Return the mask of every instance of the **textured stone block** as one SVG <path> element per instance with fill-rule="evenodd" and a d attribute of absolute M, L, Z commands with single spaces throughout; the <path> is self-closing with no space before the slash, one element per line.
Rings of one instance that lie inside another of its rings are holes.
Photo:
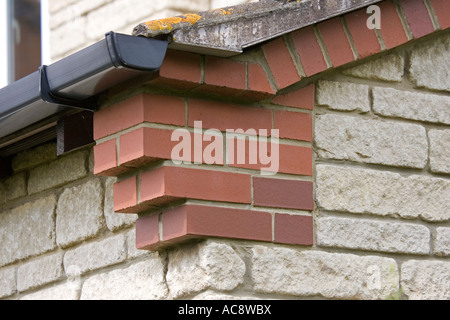
<path fill-rule="evenodd" d="M 430 142 L 430 168 L 432 172 L 441 173 L 450 173 L 450 130 L 430 130 L 428 135 Z"/>
<path fill-rule="evenodd" d="M 321 106 L 325 106 L 331 109 L 345 111 L 354 111 L 366 112 L 370 111 L 369 88 L 367 85 L 356 84 L 343 82 L 327 81 L 319 81 L 317 92 L 317 104 Z"/>
<path fill-rule="evenodd" d="M 50 287 L 44 288 L 30 294 L 27 294 L 20 297 L 20 300 L 31 301 L 59 301 L 78 300 L 79 298 L 81 287 L 81 281 L 77 280 L 68 280 L 60 284 Z"/>
<path fill-rule="evenodd" d="M 450 37 L 448 33 L 443 33 L 439 38 L 427 43 L 426 45 L 417 46 L 411 53 L 410 76 L 411 79 L 417 86 L 432 89 L 450 91 L 450 64 L 447 62 L 450 61 Z"/>
<path fill-rule="evenodd" d="M 398 297 L 399 279 L 397 264 L 394 259 L 371 256 L 359 256 L 348 254 L 329 253 L 316 251 L 299 251 L 294 249 L 256 246 L 252 250 L 252 265 L 251 274 L 256 292 L 268 294 L 278 294 L 298 296 L 318 296 L 336 299 L 390 299 Z"/>
<path fill-rule="evenodd" d="M 0 269 L 0 299 L 3 298 L 13 295 L 16 291 L 16 272 L 15 267 L 8 267 L 10 268 L 6 268 Z"/>
<path fill-rule="evenodd" d="M 6 265 L 10 263 L 18 260 L 45 253 L 55 248 L 55 233 L 54 226 L 56 199 L 53 195 L 23 205 L 6 212 L 0 213 L 0 266 Z"/>
<path fill-rule="evenodd" d="M 403 293 L 408 296 L 410 300 L 450 300 L 450 290 L 449 286 L 450 280 L 450 262 L 446 261 L 431 261 L 423 260 L 421 261 L 411 260 L 402 264 L 401 269 L 401 285 Z"/>
<path fill-rule="evenodd" d="M 33 194 L 45 190 L 60 186 L 72 181 L 85 177 L 88 173 L 86 166 L 86 160 L 89 153 L 82 151 L 62 157 L 57 160 L 47 164 L 42 165 L 30 171 L 30 174 L 28 182 L 28 190 L 29 194 Z"/>
<path fill-rule="evenodd" d="M 105 183 L 105 189 L 104 212 L 107 228 L 112 231 L 116 231 L 129 226 L 133 225 L 137 219 L 137 215 L 133 214 L 122 214 L 114 212 L 114 197 L 113 186 L 117 179 L 115 178 L 108 178 Z"/>
<path fill-rule="evenodd" d="M 64 266 L 69 277 L 73 275 L 70 271 L 71 269 L 80 274 L 99 269 L 125 261 L 127 256 L 125 244 L 125 236 L 121 234 L 116 236 L 104 239 L 104 240 L 83 245 L 67 252 L 64 257 Z"/>
<path fill-rule="evenodd" d="M 126 233 L 127 254 L 128 259 L 132 259 L 145 255 L 151 254 L 151 252 L 146 250 L 141 250 L 137 249 L 136 244 L 136 228 L 132 228 L 131 230 Z"/>
<path fill-rule="evenodd" d="M 395 223 L 390 221 L 386 221 L 340 218 L 328 217 L 326 218 L 319 218 L 317 222 L 317 240 L 319 246 L 334 247 L 385 252 L 419 254 L 428 254 L 430 251 L 430 232 L 425 226 L 402 222 Z"/>
<path fill-rule="evenodd" d="M 450 97 L 440 95 L 417 92 L 404 91 L 390 88 L 378 87 L 373 89 L 373 109 L 375 113 L 385 116 L 415 120 L 435 123 L 450 124 Z"/>
<path fill-rule="evenodd" d="M 16 172 L 32 168 L 44 163 L 53 161 L 57 159 L 57 154 L 56 143 L 52 143 L 48 144 L 42 145 L 33 149 L 26 150 L 19 153 L 12 159 L 12 169 Z"/>
<path fill-rule="evenodd" d="M 22 172 L 12 176 L 5 180 L 0 183 L 0 203 L 9 201 L 14 200 L 27 195 L 26 179 L 26 175 Z"/>
<path fill-rule="evenodd" d="M 70 188 L 65 189 L 59 198 L 56 219 L 56 225 L 57 243 L 62 247 L 66 247 L 89 238 L 96 236 L 105 224 L 103 213 L 103 199 L 104 195 L 102 185 L 98 179 L 88 181 L 84 184 Z"/>
<path fill-rule="evenodd" d="M 450 220 L 450 213 L 448 209 L 448 203 L 450 203 L 450 182 L 444 179 L 415 175 L 403 178 L 400 174 L 391 172 L 324 165 L 317 165 L 317 180 L 316 197 L 318 206 L 326 210 L 341 211 L 356 213 L 366 213 L 384 216 L 391 215 L 397 215 L 403 218 L 421 218 L 428 221 L 438 222 Z"/>
<path fill-rule="evenodd" d="M 436 255 L 441 256 L 450 256 L 450 228 L 441 227 L 436 229 L 436 238 L 434 241 L 434 251 Z"/>
<path fill-rule="evenodd" d="M 355 67 L 350 68 L 343 71 L 344 74 L 347 75 L 360 78 L 370 79 L 393 82 L 398 82 L 402 81 L 404 72 L 404 61 L 403 57 L 397 54 L 390 54 L 377 59 L 361 64 Z"/>
<path fill-rule="evenodd" d="M 57 253 L 49 256 L 43 257 L 20 266 L 17 272 L 17 287 L 19 292 L 25 291 L 29 289 L 35 288 L 55 281 L 61 278 L 63 274 L 62 261 L 62 253 Z"/>
<path fill-rule="evenodd" d="M 211 242 L 207 242 L 199 245 L 195 245 L 191 247 L 184 247 L 176 251 L 170 252 L 169 257 L 168 269 L 166 277 L 167 282 L 172 298 L 178 298 L 207 289 L 212 289 L 228 291 L 234 289 L 243 283 L 246 268 L 243 261 L 229 245 Z"/>
<path fill-rule="evenodd" d="M 428 153 L 428 143 L 425 129 L 419 125 L 393 122 L 389 121 L 367 120 L 349 116 L 329 114 L 317 117 L 315 128 L 315 140 L 319 157 L 332 159 L 347 160 L 359 162 L 403 167 L 424 168 L 427 163 Z"/>
<path fill-rule="evenodd" d="M 164 277 L 164 264 L 163 257 L 156 253 L 143 261 L 138 262 L 124 268 L 114 270 L 104 273 L 96 274 L 85 280 L 82 289 L 80 300 L 154 300 L 166 298 L 168 292 Z"/>

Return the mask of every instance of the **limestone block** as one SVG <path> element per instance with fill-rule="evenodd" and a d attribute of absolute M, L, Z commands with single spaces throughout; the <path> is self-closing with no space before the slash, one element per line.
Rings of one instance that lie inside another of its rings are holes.
<path fill-rule="evenodd" d="M 54 224 L 56 200 L 55 196 L 53 195 L 22 205 L 11 210 L 0 214 L 0 267 L 18 260 L 45 253 L 52 250 L 56 247 Z"/>
<path fill-rule="evenodd" d="M 440 227 L 441 228 L 437 228 L 436 233 L 437 233 L 435 241 L 434 250 L 436 255 L 441 256 L 450 256 L 450 228 Z"/>
<path fill-rule="evenodd" d="M 96 270 L 112 265 L 125 261 L 127 257 L 125 245 L 125 236 L 121 234 L 116 236 L 110 237 L 100 241 L 87 244 L 66 252 L 64 258 L 64 267 L 68 276 L 77 275 Z"/>
<path fill-rule="evenodd" d="M 385 116 L 437 123 L 446 124 L 450 124 L 450 97 L 441 95 L 418 92 L 414 92 L 399 90 L 391 88 L 377 87 L 373 89 L 373 109 L 375 113 Z"/>
<path fill-rule="evenodd" d="M 135 214 L 123 214 L 114 212 L 114 199 L 113 186 L 117 179 L 118 178 L 107 178 L 105 185 L 105 193 L 104 212 L 107 226 L 109 230 L 114 231 L 120 230 L 120 229 L 128 227 L 132 225 L 136 222 L 138 216 Z"/>
<path fill-rule="evenodd" d="M 151 251 L 145 250 L 138 250 L 136 247 L 136 228 L 132 228 L 129 232 L 126 233 L 127 253 L 128 259 L 133 259 L 142 256 L 147 255 L 151 253 Z"/>
<path fill-rule="evenodd" d="M 448 32 L 424 45 L 422 44 L 417 46 L 411 53 L 410 71 L 409 71 L 411 80 L 418 86 L 433 89 L 450 91 L 450 64 L 448 63 L 450 60 L 450 36 Z"/>
<path fill-rule="evenodd" d="M 355 67 L 350 68 L 343 71 L 343 74 L 359 78 L 379 80 L 393 82 L 401 82 L 403 78 L 404 70 L 404 60 L 402 56 L 394 53 L 382 57 L 375 60 L 364 63 Z"/>
<path fill-rule="evenodd" d="M 172 297 L 176 299 L 180 297 L 207 289 L 213 289 L 225 291 L 229 291 L 234 289 L 243 283 L 245 271 L 245 265 L 243 261 L 229 245 L 221 243 L 209 242 L 189 247 L 184 247 L 169 253 L 169 257 L 168 270 L 166 278 Z"/>
<path fill-rule="evenodd" d="M 401 287 L 404 294 L 408 296 L 410 300 L 450 300 L 450 262 L 444 261 L 411 260 L 402 264 L 401 269 Z"/>
<path fill-rule="evenodd" d="M 345 115 L 328 114 L 317 117 L 315 127 L 315 141 L 319 157 L 331 159 L 347 160 L 365 163 L 379 164 L 403 167 L 423 168 L 426 166 L 428 157 L 428 145 L 426 133 L 424 127 L 415 124 L 399 123 L 391 121 L 367 120 Z"/>
<path fill-rule="evenodd" d="M 144 261 L 135 263 L 125 268 L 118 269 L 104 273 L 96 274 L 85 280 L 82 287 L 81 300 L 154 300 L 166 298 L 168 292 L 164 277 L 164 259 L 157 253 L 155 253 Z"/>
<path fill-rule="evenodd" d="M 428 134 L 430 142 L 430 168 L 432 172 L 439 173 L 450 173 L 450 130 L 430 130 Z"/>
<path fill-rule="evenodd" d="M 103 213 L 103 200 L 104 194 L 102 185 L 98 179 L 93 179 L 81 185 L 65 189 L 61 195 L 58 202 L 56 218 L 56 235 L 58 245 L 62 247 L 66 247 L 93 237 L 98 234 L 105 224 Z"/>
<path fill-rule="evenodd" d="M 53 161 L 57 159 L 56 143 L 51 143 L 49 144 L 45 144 L 35 148 L 26 150 L 19 153 L 13 158 L 11 163 L 13 171 L 16 172 L 35 167 L 39 165 L 44 163 Z"/>
<path fill-rule="evenodd" d="M 21 292 L 47 284 L 55 281 L 61 278 L 63 274 L 62 261 L 62 253 L 57 253 L 47 256 L 43 257 L 20 266 L 17 272 L 17 287 L 19 292 Z"/>
<path fill-rule="evenodd" d="M 425 226 L 403 222 L 396 223 L 391 221 L 385 221 L 361 219 L 355 219 L 327 217 L 317 219 L 317 242 L 319 246 L 355 249 L 397 253 L 424 254 L 430 253 L 430 231 Z"/>
<path fill-rule="evenodd" d="M 8 267 L 6 268 L 0 268 L 0 299 L 3 298 L 13 295 L 16 291 L 16 267 Z"/>
<path fill-rule="evenodd" d="M 406 218 L 420 218 L 433 222 L 441 222 L 450 220 L 450 212 L 447 207 L 450 202 L 450 182 L 444 179 L 415 175 L 404 177 L 397 173 L 392 172 L 326 165 L 317 165 L 317 181 L 316 196 L 318 207 L 328 210 L 373 214 L 383 216 L 391 215 Z"/>
<path fill-rule="evenodd" d="M 74 282 L 70 279 L 59 284 L 49 287 L 47 287 L 35 292 L 21 296 L 19 300 L 30 301 L 59 301 L 78 300 L 79 298 L 81 287 L 81 281 Z"/>
<path fill-rule="evenodd" d="M 28 190 L 29 194 L 33 194 L 45 190 L 60 186 L 72 181 L 85 177 L 88 173 L 85 165 L 87 157 L 87 152 L 82 151 L 62 157 L 50 163 L 42 165 L 31 170 L 28 182 Z"/>
<path fill-rule="evenodd" d="M 321 106 L 325 106 L 331 109 L 346 111 L 352 111 L 354 110 L 364 112 L 370 111 L 369 91 L 369 87 L 366 85 L 343 82 L 331 81 L 319 81 L 317 89 L 317 104 Z"/>
<path fill-rule="evenodd" d="M 4 185 L 6 201 L 9 201 L 14 200 L 27 195 L 26 179 L 26 175 L 22 172 L 14 175 L 4 181 Z"/>
<path fill-rule="evenodd" d="M 332 299 L 389 299 L 398 298 L 399 282 L 399 277 L 397 265 L 394 259 L 375 256 L 358 256 L 349 254 L 331 253 L 316 251 L 302 251 L 288 248 L 256 246 L 252 250 L 252 268 L 251 272 L 254 288 L 257 292 L 269 294 L 278 294 L 298 296 L 319 296 Z"/>

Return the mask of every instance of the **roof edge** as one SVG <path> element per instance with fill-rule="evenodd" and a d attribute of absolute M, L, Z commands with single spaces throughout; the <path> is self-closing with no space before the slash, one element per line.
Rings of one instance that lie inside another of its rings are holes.
<path fill-rule="evenodd" d="M 227 57 L 242 53 L 244 49 L 305 27 L 382 1 L 383 0 L 346 0 L 338 1 L 316 0 L 264 0 L 262 1 L 227 7 L 197 13 L 193 13 L 162 19 L 145 22 L 140 24 L 134 28 L 133 35 L 154 38 L 163 38 L 169 41 L 169 48 L 198 53 Z"/>

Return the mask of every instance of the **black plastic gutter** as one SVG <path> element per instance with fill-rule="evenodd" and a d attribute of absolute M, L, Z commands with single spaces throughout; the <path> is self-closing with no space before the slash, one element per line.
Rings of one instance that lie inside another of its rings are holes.
<path fill-rule="evenodd" d="M 94 111 L 99 108 L 99 95 L 109 89 L 123 82 L 144 74 L 157 74 L 163 62 L 167 49 L 168 43 L 162 40 L 118 34 L 113 32 L 108 32 L 104 39 L 91 46 L 48 66 L 43 66 L 37 71 L 5 87 L 0 90 L 0 157 L 8 156 L 34 144 L 38 144 L 43 139 L 49 139 L 56 134 L 55 123 L 59 115 L 68 110 L 83 110 Z"/>

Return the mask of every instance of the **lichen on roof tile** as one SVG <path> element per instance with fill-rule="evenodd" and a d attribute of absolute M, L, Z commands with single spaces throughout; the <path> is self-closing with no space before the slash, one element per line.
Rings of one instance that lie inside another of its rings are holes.
<path fill-rule="evenodd" d="M 145 23 L 149 29 L 158 33 L 165 33 L 165 31 L 170 32 L 179 25 L 180 28 L 184 24 L 194 25 L 196 23 L 203 17 L 197 14 L 186 14 L 181 16 L 171 17 L 158 20 L 150 21 Z"/>
<path fill-rule="evenodd" d="M 132 35 L 139 36 L 168 39 L 170 47 L 175 49 L 200 53 L 223 56 L 230 56 L 241 53 L 246 48 L 275 38 L 302 28 L 381 1 L 383 0 L 350 0 L 334 1 L 312 0 L 261 0 L 257 2 L 253 2 L 196 13 L 191 13 L 179 16 L 145 22 L 135 27 Z"/>

